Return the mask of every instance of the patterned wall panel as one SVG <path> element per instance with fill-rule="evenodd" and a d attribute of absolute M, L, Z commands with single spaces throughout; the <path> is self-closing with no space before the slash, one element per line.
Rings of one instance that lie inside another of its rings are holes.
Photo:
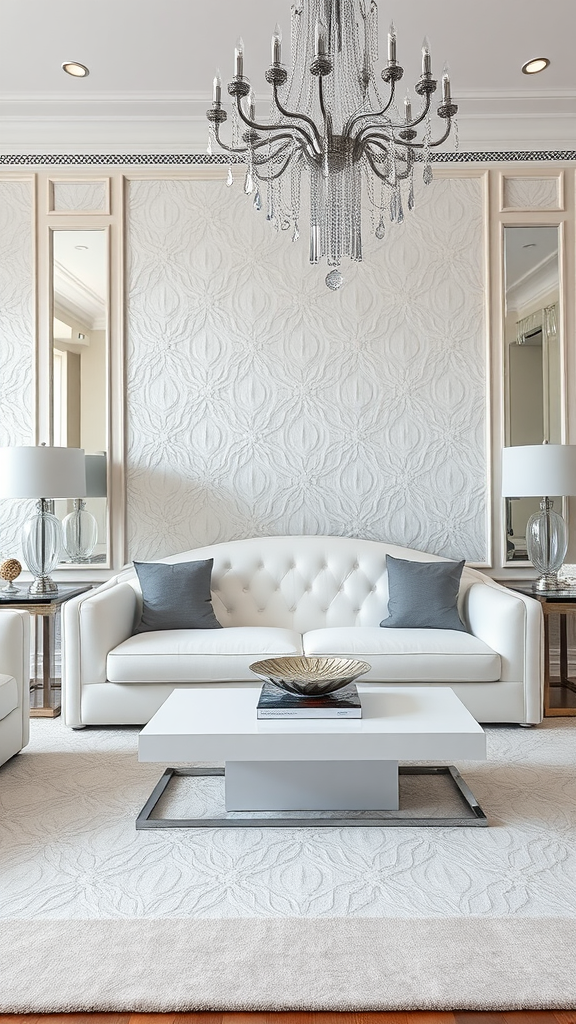
<path fill-rule="evenodd" d="M 53 181 L 51 185 L 52 198 L 51 209 L 55 212 L 92 212 L 107 213 L 109 208 L 108 191 L 108 181 Z"/>
<path fill-rule="evenodd" d="M 33 444 L 34 403 L 33 386 L 34 349 L 33 278 L 34 271 L 32 214 L 33 192 L 31 182 L 15 181 L 0 181 L 0 386 L 2 413 L 0 417 L 0 446 Z M 3 499 L 0 502 L 0 558 L 20 557 L 21 546 L 20 541 L 22 522 L 29 508 L 33 511 L 33 503 Z"/>
<path fill-rule="evenodd" d="M 503 209 L 538 209 L 557 210 L 561 208 L 560 196 L 561 192 L 561 179 L 557 177 L 540 178 L 512 177 L 505 176 L 503 184 Z"/>
<path fill-rule="evenodd" d="M 268 534 L 336 534 L 381 539 L 480 562 L 488 559 L 486 524 L 487 480 L 485 441 L 486 372 L 482 246 L 482 192 L 478 179 L 441 180 L 420 191 L 417 208 L 402 226 L 392 225 L 384 242 L 368 236 L 364 264 L 343 266 L 347 283 L 337 294 L 324 287 L 325 268 L 309 267 L 305 234 L 293 245 L 287 232 L 276 233 L 243 193 L 239 181 L 229 190 L 221 182 L 131 181 L 128 194 L 128 520 L 130 557 L 149 559 L 214 541 Z"/>

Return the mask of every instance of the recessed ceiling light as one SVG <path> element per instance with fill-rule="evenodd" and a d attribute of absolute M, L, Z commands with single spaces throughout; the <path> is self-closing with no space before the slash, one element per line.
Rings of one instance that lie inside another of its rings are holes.
<path fill-rule="evenodd" d="M 86 245 L 82 245 L 78 244 L 80 245 L 75 245 L 75 249 L 78 250 L 88 250 L 88 246 Z"/>
<path fill-rule="evenodd" d="M 89 75 L 89 69 L 84 65 L 74 61 L 67 61 L 62 64 L 62 69 L 68 74 L 75 77 L 85 77 Z"/>
<path fill-rule="evenodd" d="M 522 66 L 522 73 L 529 75 L 538 73 L 547 68 L 550 64 L 550 59 L 543 57 L 535 58 L 528 61 Z"/>
<path fill-rule="evenodd" d="M 522 246 L 525 250 L 526 249 L 533 247 L 536 247 L 536 243 L 534 242 L 529 242 L 531 243 L 527 243 Z"/>

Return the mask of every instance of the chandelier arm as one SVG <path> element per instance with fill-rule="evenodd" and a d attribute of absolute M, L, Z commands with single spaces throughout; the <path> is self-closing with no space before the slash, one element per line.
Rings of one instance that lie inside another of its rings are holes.
<path fill-rule="evenodd" d="M 320 108 L 323 120 L 326 126 L 327 121 L 327 117 L 324 99 L 323 80 L 323 76 L 319 74 L 318 79 L 318 92 Z"/>
<path fill-rule="evenodd" d="M 292 152 L 286 159 L 280 169 L 275 174 L 263 175 L 259 174 L 255 168 L 254 173 L 258 181 L 265 182 L 269 182 L 275 180 L 281 176 L 285 171 L 294 157 Z"/>
<path fill-rule="evenodd" d="M 284 139 L 288 140 L 279 148 L 284 149 L 289 142 L 297 146 L 298 144 L 292 135 L 287 132 L 280 132 L 276 135 L 259 141 L 252 144 L 252 149 L 256 150 L 261 148 L 270 146 Z M 270 158 L 266 158 L 265 162 Z"/>
<path fill-rule="evenodd" d="M 418 117 L 409 123 L 404 123 L 397 125 L 390 124 L 391 131 L 398 130 L 412 129 L 416 125 L 420 124 L 425 118 L 430 110 L 431 100 L 431 95 L 427 93 L 424 108 Z M 365 143 L 364 135 L 368 132 L 378 130 L 378 126 L 374 124 L 369 124 L 360 129 L 356 137 L 355 145 Z M 381 116 L 382 111 L 377 114 L 365 115 L 366 116 L 376 117 Z M 390 142 L 391 138 L 385 136 Z"/>
<path fill-rule="evenodd" d="M 234 154 L 244 154 L 248 152 L 248 146 L 241 147 L 235 148 L 226 144 L 222 140 L 220 136 L 220 126 L 216 124 L 214 127 L 214 134 L 217 142 L 219 146 L 227 152 Z"/>
<path fill-rule="evenodd" d="M 349 135 L 356 124 L 363 119 L 375 117 L 382 117 L 388 110 L 392 104 L 395 96 L 395 82 L 392 80 L 390 84 L 390 96 L 387 103 L 385 105 L 380 111 L 372 111 L 355 115 L 348 119 L 344 128 L 343 134 Z"/>
<path fill-rule="evenodd" d="M 284 153 L 288 147 L 288 143 L 285 143 L 278 146 L 278 148 L 272 153 L 263 157 L 253 159 L 253 165 L 259 167 L 269 163 L 273 162 L 279 158 L 282 158 Z M 291 159 L 297 154 L 294 152 L 289 153 L 289 159 Z M 289 137 L 292 144 L 294 143 L 293 137 Z M 279 141 L 277 139 L 273 141 Z"/>
<path fill-rule="evenodd" d="M 280 113 L 289 119 L 298 121 L 299 120 L 305 121 L 310 127 L 312 131 L 314 139 L 317 145 L 317 155 L 322 156 L 322 145 L 320 136 L 317 127 L 312 118 L 305 114 L 297 114 L 289 112 L 282 104 L 278 96 L 278 91 L 277 84 L 273 82 L 273 96 L 275 104 Z M 309 137 L 303 128 L 298 125 L 294 125 L 293 128 L 300 131 L 309 141 Z"/>
<path fill-rule="evenodd" d="M 396 170 L 396 180 L 405 180 L 409 177 L 412 166 L 414 162 L 414 154 L 409 150 L 396 155 L 401 159 L 406 161 L 406 169 L 403 171 Z M 366 147 L 365 155 L 369 162 L 374 172 L 392 188 L 394 183 L 378 172 L 377 168 L 374 162 L 374 156 Z M 386 147 L 374 141 L 371 145 L 375 145 L 384 152 L 389 153 Z"/>
<path fill-rule="evenodd" d="M 242 108 L 239 95 L 236 96 L 236 107 L 239 115 L 246 125 L 257 131 L 266 132 L 274 132 L 278 130 L 279 125 L 263 125 L 251 120 L 244 112 Z M 304 138 L 307 147 L 314 157 L 319 157 L 321 154 L 316 150 L 313 140 L 304 129 L 299 125 L 290 125 L 291 131 L 299 132 Z M 280 110 L 281 114 L 284 111 Z"/>
<path fill-rule="evenodd" d="M 377 167 L 371 154 L 366 151 L 366 156 L 372 170 L 375 175 L 387 185 L 390 186 L 392 184 L 386 175 L 380 172 Z"/>
<path fill-rule="evenodd" d="M 452 126 L 452 119 L 446 118 L 447 126 L 443 135 L 437 140 L 429 142 L 428 144 L 423 142 L 417 143 L 396 138 L 394 142 L 396 146 L 400 146 L 409 150 L 420 149 L 418 150 L 424 149 L 427 144 L 431 149 L 438 146 L 445 142 L 450 134 Z"/>

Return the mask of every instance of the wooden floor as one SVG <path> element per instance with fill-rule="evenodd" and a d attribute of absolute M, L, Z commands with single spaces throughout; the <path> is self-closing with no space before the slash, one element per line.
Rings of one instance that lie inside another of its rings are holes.
<path fill-rule="evenodd" d="M 81 1013 L 38 1015 L 0 1015 L 0 1024 L 576 1024 L 576 1011 L 462 1012 L 420 1012 L 344 1013 L 330 1012 L 308 1013 L 300 1012 L 266 1013 Z"/>

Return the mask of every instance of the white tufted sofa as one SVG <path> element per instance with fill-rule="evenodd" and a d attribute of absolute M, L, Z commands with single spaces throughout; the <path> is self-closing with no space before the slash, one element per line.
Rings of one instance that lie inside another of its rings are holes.
<path fill-rule="evenodd" d="M 387 613 L 386 555 L 423 561 L 442 560 L 428 554 L 383 543 L 338 537 L 267 537 L 216 544 L 162 559 L 169 563 L 213 558 L 212 591 L 215 614 L 225 628 L 209 630 L 169 630 L 131 635 L 141 613 L 141 596 L 135 571 L 129 568 L 98 588 L 65 603 L 63 615 L 63 651 L 64 711 L 66 724 L 76 728 L 92 724 L 146 724 L 173 688 L 207 683 L 225 687 L 249 680 L 259 685 L 248 665 L 261 658 L 304 653 L 352 656 L 368 661 L 373 669 L 361 680 L 411 684 L 450 685 L 479 722 L 539 723 L 542 712 L 542 613 L 538 601 L 510 591 L 475 569 L 464 567 L 459 598 L 459 612 L 471 633 L 431 629 L 383 629 L 378 626 Z"/>
<path fill-rule="evenodd" d="M 29 612 L 7 608 L 0 610 L 0 765 L 4 764 L 27 744 L 29 739 L 29 692 L 30 670 L 30 635 Z"/>

